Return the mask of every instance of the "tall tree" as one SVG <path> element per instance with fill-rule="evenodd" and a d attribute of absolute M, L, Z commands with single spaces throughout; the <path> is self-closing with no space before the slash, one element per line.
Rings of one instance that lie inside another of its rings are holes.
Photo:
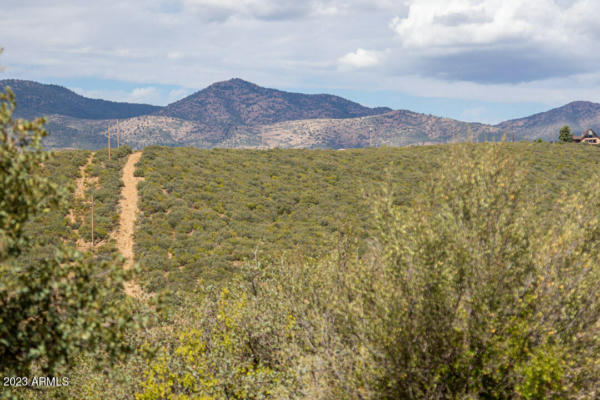
<path fill-rule="evenodd" d="M 558 137 L 559 142 L 572 142 L 573 140 L 573 135 L 568 125 L 565 125 L 560 129 L 559 134 L 559 139 Z"/>

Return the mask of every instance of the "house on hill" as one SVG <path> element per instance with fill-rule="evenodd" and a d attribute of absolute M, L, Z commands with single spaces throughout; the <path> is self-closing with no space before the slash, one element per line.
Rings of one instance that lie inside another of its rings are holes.
<path fill-rule="evenodd" d="M 577 143 L 596 144 L 594 145 L 600 144 L 600 136 L 595 132 L 591 129 L 587 129 L 580 135 L 582 136 L 573 136 L 573 142 Z"/>

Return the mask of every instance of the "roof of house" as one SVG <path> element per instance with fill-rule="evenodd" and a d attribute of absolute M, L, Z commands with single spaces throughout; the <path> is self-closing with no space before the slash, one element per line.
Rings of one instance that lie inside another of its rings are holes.
<path fill-rule="evenodd" d="M 585 130 L 580 136 L 573 136 L 573 140 L 578 140 L 580 141 L 586 138 L 600 138 L 597 133 L 590 128 L 590 129 Z"/>

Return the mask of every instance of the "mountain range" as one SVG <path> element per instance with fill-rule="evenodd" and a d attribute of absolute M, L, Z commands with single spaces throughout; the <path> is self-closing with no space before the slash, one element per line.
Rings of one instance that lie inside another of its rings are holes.
<path fill-rule="evenodd" d="M 541 139 L 554 141 L 561 126 L 568 124 L 575 133 L 591 128 L 600 131 L 600 104 L 579 101 L 542 113 L 493 125 L 466 122 L 403 110 L 395 110 L 385 107 L 370 108 L 334 95 L 322 94 L 311 95 L 268 89 L 237 78 L 217 83 L 164 107 L 141 104 L 124 103 L 86 98 L 60 86 L 20 80 L 0 80 L 0 89 L 9 85 L 16 95 L 17 103 L 16 116 L 24 118 L 46 117 L 49 135 L 45 140 L 46 148 L 83 148 L 94 149 L 106 146 L 107 128 L 111 128 L 116 145 L 115 128 L 118 120 L 120 142 L 138 148 L 156 144 L 172 146 L 221 147 L 260 147 L 264 143 L 265 147 L 310 148 L 347 148 L 389 145 L 397 146 L 440 143 L 471 138 L 477 140 L 497 140 L 506 135 L 509 139 L 522 140 Z"/>

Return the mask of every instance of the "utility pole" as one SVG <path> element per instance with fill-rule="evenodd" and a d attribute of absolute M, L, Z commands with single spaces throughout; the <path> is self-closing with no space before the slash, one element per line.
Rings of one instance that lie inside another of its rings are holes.
<path fill-rule="evenodd" d="M 94 246 L 94 196 L 92 191 L 91 198 L 91 234 L 92 250 L 93 252 Z"/>
<path fill-rule="evenodd" d="M 120 135 L 119 120 L 117 120 L 117 148 L 119 148 L 120 147 L 119 140 Z"/>
<path fill-rule="evenodd" d="M 111 154 L 110 139 L 110 126 L 107 127 L 108 139 L 108 159 L 110 162 L 111 158 Z"/>
<path fill-rule="evenodd" d="M 262 150 L 264 150 L 264 126 L 262 129 Z"/>
<path fill-rule="evenodd" d="M 369 128 L 369 147 L 372 147 L 372 128 Z"/>

